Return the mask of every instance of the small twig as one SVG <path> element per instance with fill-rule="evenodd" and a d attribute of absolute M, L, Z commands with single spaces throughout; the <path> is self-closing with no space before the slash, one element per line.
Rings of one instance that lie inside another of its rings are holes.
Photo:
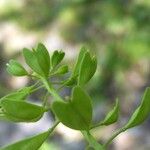
<path fill-rule="evenodd" d="M 45 107 L 47 103 L 49 92 L 47 91 L 44 98 L 43 102 L 42 106 L 43 104 L 43 107 Z"/>
<path fill-rule="evenodd" d="M 32 93 L 44 87 L 44 85 L 42 85 L 32 90 L 31 93 Z"/>
<path fill-rule="evenodd" d="M 122 128 L 120 129 L 110 137 L 104 145 L 104 148 L 106 148 L 118 135 L 123 132 L 126 131 L 126 128 Z"/>
<path fill-rule="evenodd" d="M 104 150 L 102 145 L 96 141 L 96 140 L 91 134 L 89 131 L 81 131 L 81 132 L 86 140 L 88 141 L 90 147 L 94 148 L 96 150 Z"/>
<path fill-rule="evenodd" d="M 90 130 L 91 130 L 98 127 L 103 126 L 105 125 L 101 122 L 101 123 L 96 124 L 92 126 L 91 126 Z"/>
<path fill-rule="evenodd" d="M 49 132 L 49 134 L 53 132 L 56 127 L 60 122 L 61 121 L 56 121 L 54 125 L 48 130 Z"/>

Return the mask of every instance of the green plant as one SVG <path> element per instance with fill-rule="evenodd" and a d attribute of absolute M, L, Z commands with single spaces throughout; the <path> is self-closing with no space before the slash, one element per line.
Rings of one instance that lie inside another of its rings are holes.
<path fill-rule="evenodd" d="M 90 97 L 83 89 L 86 83 L 91 79 L 95 72 L 97 67 L 97 62 L 95 57 L 92 57 L 87 49 L 81 48 L 78 58 L 77 62 L 74 67 L 72 71 L 71 75 L 67 80 L 56 83 L 51 80 L 51 77 L 56 76 L 63 75 L 68 72 L 68 66 L 60 65 L 60 64 L 64 57 L 65 53 L 61 51 L 54 51 L 53 55 L 50 57 L 49 53 L 44 45 L 40 43 L 35 49 L 31 50 L 24 48 L 23 53 L 24 57 L 27 64 L 31 69 L 30 73 L 18 62 L 14 60 L 10 60 L 10 61 L 7 65 L 7 70 L 11 75 L 18 76 L 27 76 L 37 81 L 34 85 L 20 89 L 5 96 L 0 99 L 0 120 L 8 120 L 14 122 L 36 122 L 42 117 L 45 112 L 51 111 L 55 114 L 56 118 L 56 122 L 52 128 L 45 132 L 24 140 L 18 142 L 0 149 L 3 150 L 28 150 L 30 149 L 35 150 L 39 149 L 46 139 L 48 138 L 55 128 L 60 122 L 72 129 L 79 130 L 87 141 L 89 145 L 88 145 L 87 149 L 92 148 L 96 150 L 105 150 L 112 141 L 116 136 L 130 128 L 134 127 L 143 123 L 146 118 L 150 115 L 150 88 L 146 89 L 141 103 L 139 107 L 135 111 L 126 125 L 120 129 L 109 138 L 105 144 L 99 144 L 89 131 L 99 126 L 107 126 L 116 122 L 117 122 L 119 115 L 119 103 L 118 98 L 114 107 L 99 124 L 92 124 L 92 101 Z M 26 101 L 27 96 L 42 88 L 47 89 L 47 93 L 44 100 L 40 106 L 34 104 Z M 59 95 L 59 90 L 66 86 L 71 87 L 72 89 L 72 94 L 67 100 Z M 54 97 L 50 106 L 47 102 L 47 95 L 50 94 Z M 58 84 L 59 88 L 57 90 L 54 84 Z"/>

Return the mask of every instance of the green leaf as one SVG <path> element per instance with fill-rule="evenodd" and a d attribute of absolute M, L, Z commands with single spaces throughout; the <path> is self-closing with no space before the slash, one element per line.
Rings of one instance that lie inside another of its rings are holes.
<path fill-rule="evenodd" d="M 62 82 L 63 85 L 68 86 L 72 86 L 77 84 L 77 80 L 75 79 L 78 77 L 74 76 L 72 77 L 71 77 L 68 79 Z"/>
<path fill-rule="evenodd" d="M 1 103 L 2 110 L 4 115 L 10 120 L 16 122 L 33 122 L 37 121 L 42 117 L 44 112 L 45 112 L 45 109 L 43 107 L 29 103 L 24 101 L 10 100 L 2 100 Z"/>
<path fill-rule="evenodd" d="M 25 69 L 20 63 L 15 60 L 10 60 L 8 64 L 6 64 L 7 66 L 7 70 L 9 74 L 16 76 L 23 76 L 28 75 L 28 73 Z"/>
<path fill-rule="evenodd" d="M 142 101 L 140 105 L 135 111 L 126 125 L 118 130 L 118 131 L 111 136 L 104 145 L 105 148 L 112 142 L 114 138 L 115 138 L 120 134 L 130 128 L 134 127 L 143 123 L 150 115 L 150 88 L 148 88 L 150 87 L 146 88 L 144 95 L 142 99 Z"/>
<path fill-rule="evenodd" d="M 85 54 L 87 51 L 88 50 L 84 47 L 83 46 L 80 50 L 80 51 L 76 64 L 74 68 L 73 75 L 71 76 L 78 76 L 79 75 L 79 71 L 81 66 L 81 64 L 83 60 L 83 58 Z"/>
<path fill-rule="evenodd" d="M 118 120 L 119 116 L 119 102 L 117 98 L 116 103 L 113 109 L 113 110 L 110 111 L 105 118 L 104 121 L 103 121 L 99 124 L 104 125 L 109 125 L 114 123 Z"/>
<path fill-rule="evenodd" d="M 29 50 L 26 48 L 23 49 L 23 54 L 26 62 L 31 69 L 41 76 L 45 76 L 41 68 L 35 55 L 35 52 L 33 52 Z"/>
<path fill-rule="evenodd" d="M 65 53 L 61 51 L 56 51 L 58 50 L 54 51 L 54 52 L 51 59 L 52 68 L 56 67 L 63 59 L 65 55 Z"/>
<path fill-rule="evenodd" d="M 42 145 L 48 137 L 50 133 L 49 131 L 42 133 L 37 135 L 30 138 L 25 139 L 18 142 L 10 145 L 6 147 L 0 149 L 3 150 L 38 150 Z"/>
<path fill-rule="evenodd" d="M 45 76 L 48 77 L 49 76 L 50 64 L 50 57 L 49 53 L 46 48 L 43 44 L 39 43 L 37 48 L 35 52 L 38 62 L 39 65 L 42 71 L 43 71 Z"/>
<path fill-rule="evenodd" d="M 82 86 L 84 85 L 91 79 L 95 72 L 97 67 L 97 61 L 95 57 L 91 58 L 90 53 L 88 52 L 86 52 L 82 61 L 80 68 L 78 83 L 78 85 Z"/>
<path fill-rule="evenodd" d="M 26 98 L 32 91 L 34 87 L 35 86 L 28 86 L 30 87 L 25 87 L 16 91 L 9 94 L 1 98 L 0 97 L 0 102 L 3 100 L 22 100 Z"/>
<path fill-rule="evenodd" d="M 89 130 L 91 124 L 92 116 L 92 106 L 90 97 L 80 88 L 82 87 L 76 86 L 73 90 L 72 94 L 72 98 L 69 102 L 65 102 L 57 101 L 53 102 L 52 107 L 52 109 L 60 121 L 65 125 L 73 129 L 78 130 Z"/>
<path fill-rule="evenodd" d="M 125 125 L 125 129 L 128 129 L 134 127 L 143 123 L 150 115 L 150 88 L 147 88 L 142 99 L 142 101 L 139 107 L 136 109 L 128 123 Z"/>
<path fill-rule="evenodd" d="M 62 65 L 64 66 L 59 67 L 55 73 L 54 74 L 62 75 L 63 74 L 68 73 L 69 70 L 67 65 Z"/>

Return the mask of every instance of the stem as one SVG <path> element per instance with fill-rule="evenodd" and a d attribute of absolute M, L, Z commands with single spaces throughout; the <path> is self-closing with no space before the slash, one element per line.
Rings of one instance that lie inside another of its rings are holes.
<path fill-rule="evenodd" d="M 90 130 L 95 128 L 98 127 L 105 125 L 102 123 L 98 123 L 98 124 L 91 126 Z"/>
<path fill-rule="evenodd" d="M 43 102 L 42 106 L 43 104 L 43 107 L 45 107 L 47 103 L 49 93 L 48 90 L 44 98 Z"/>
<path fill-rule="evenodd" d="M 57 92 L 53 87 L 51 83 L 46 79 L 44 79 L 46 78 L 42 79 L 43 83 L 48 91 L 50 93 L 51 93 L 54 98 L 58 101 L 63 101 L 63 100 Z"/>
<path fill-rule="evenodd" d="M 32 90 L 31 93 L 32 93 L 44 87 L 44 85 L 42 85 Z"/>
<path fill-rule="evenodd" d="M 88 141 L 90 147 L 94 148 L 94 150 L 104 150 L 103 146 L 99 143 L 97 142 L 95 138 L 91 135 L 89 131 L 81 131 L 81 132 L 86 140 Z"/>
<path fill-rule="evenodd" d="M 126 131 L 126 128 L 122 128 L 119 130 L 110 137 L 104 145 L 104 148 L 106 148 L 118 135 L 123 132 Z"/>
<path fill-rule="evenodd" d="M 56 121 L 54 125 L 49 129 L 49 134 L 53 132 L 56 127 L 60 122 L 61 121 Z"/>
<path fill-rule="evenodd" d="M 53 82 L 50 83 L 54 84 L 58 84 L 58 85 L 62 83 L 60 82 L 55 82 L 57 81 Z"/>
<path fill-rule="evenodd" d="M 61 86 L 56 90 L 59 91 L 66 86 L 63 85 Z"/>

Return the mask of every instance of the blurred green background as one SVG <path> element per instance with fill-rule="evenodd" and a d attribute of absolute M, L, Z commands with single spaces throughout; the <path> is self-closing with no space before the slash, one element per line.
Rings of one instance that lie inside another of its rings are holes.
<path fill-rule="evenodd" d="M 0 0 L 0 97 L 15 89 L 22 87 L 32 82 L 25 78 L 17 78 L 9 76 L 5 71 L 6 67 L 5 65 L 10 58 L 18 59 L 24 63 L 21 53 L 22 48 L 26 47 L 30 48 L 35 46 L 39 42 L 43 42 L 51 53 L 53 51 L 60 48 L 66 52 L 66 63 L 70 64 L 70 69 L 72 66 L 81 46 L 85 46 L 94 54 L 96 54 L 98 61 L 98 68 L 94 77 L 87 86 L 87 89 L 93 99 L 94 111 L 94 121 L 96 122 L 102 119 L 111 108 L 117 96 L 119 98 L 121 106 L 120 119 L 117 124 L 112 125 L 108 127 L 96 128 L 98 129 L 92 132 L 99 141 L 105 141 L 111 134 L 114 130 L 124 124 L 128 119 L 141 100 L 141 96 L 146 86 L 150 86 L 150 0 L 18 0 Z M 110 150 L 150 150 L 150 119 L 141 126 L 130 130 L 120 135 L 113 143 L 110 147 Z M 61 125 L 60 125 L 53 137 L 48 140 L 40 150 L 83 150 L 86 144 L 82 137 L 77 131 L 73 131 Z M 0 146 L 4 145 L 29 135 L 31 135 L 49 126 L 49 123 L 54 121 L 52 115 L 48 115 L 44 120 L 36 125 L 13 124 L 0 122 Z M 32 99 L 38 99 L 40 93 L 33 95 Z M 63 92 L 67 93 L 68 89 Z"/>

